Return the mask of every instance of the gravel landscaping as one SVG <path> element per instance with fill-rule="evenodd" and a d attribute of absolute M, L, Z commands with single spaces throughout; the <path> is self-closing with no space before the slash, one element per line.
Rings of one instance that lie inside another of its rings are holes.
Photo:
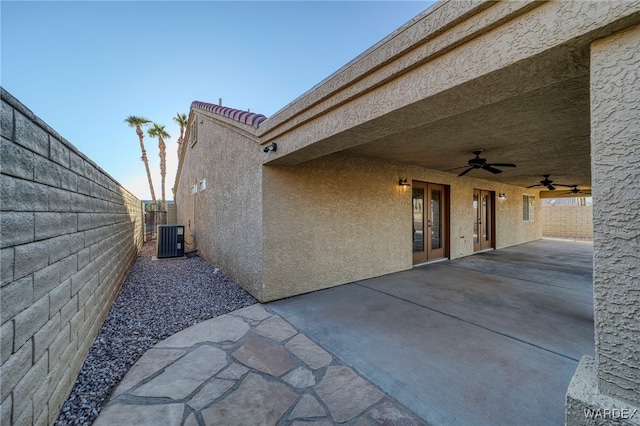
<path fill-rule="evenodd" d="M 152 260 L 155 253 L 155 241 L 145 244 L 103 324 L 98 335 L 91 348 L 69 397 L 62 407 L 56 425 L 91 425 L 118 384 L 133 364 L 150 348 L 167 337 L 202 321 L 257 303 L 255 299 L 217 269 L 198 257 L 192 255 L 185 258 Z"/>

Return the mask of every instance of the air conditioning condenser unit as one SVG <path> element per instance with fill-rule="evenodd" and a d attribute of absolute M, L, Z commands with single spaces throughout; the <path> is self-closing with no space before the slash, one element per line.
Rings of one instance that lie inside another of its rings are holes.
<path fill-rule="evenodd" d="M 176 257 L 184 256 L 184 225 L 159 225 L 157 231 L 157 258 Z"/>

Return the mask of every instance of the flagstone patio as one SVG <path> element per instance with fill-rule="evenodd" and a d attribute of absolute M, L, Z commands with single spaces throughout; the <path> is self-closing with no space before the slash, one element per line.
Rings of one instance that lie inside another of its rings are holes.
<path fill-rule="evenodd" d="M 358 425 L 381 424 L 424 425 L 422 421 L 352 369 L 311 340 L 265 306 L 257 304 L 195 325 L 164 340 L 151 349 L 131 368 L 94 424 L 98 426 L 131 425 L 190 425 L 307 424 L 333 424 L 338 423 Z"/>

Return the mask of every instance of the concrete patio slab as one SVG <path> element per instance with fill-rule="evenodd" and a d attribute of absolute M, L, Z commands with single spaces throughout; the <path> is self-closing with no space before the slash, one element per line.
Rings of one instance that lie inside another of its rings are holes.
<path fill-rule="evenodd" d="M 581 355 L 594 353 L 591 274 L 590 276 L 591 246 L 587 243 L 543 240 L 515 247 L 483 253 L 467 258 L 428 265 L 403 272 L 274 302 L 267 305 L 302 332 L 429 423 L 434 425 L 563 424 L 565 393 Z"/>
<path fill-rule="evenodd" d="M 428 308 L 487 329 L 569 357 L 577 362 L 583 354 L 593 354 L 594 349 L 593 326 L 593 304 L 590 279 L 581 280 L 581 289 L 544 284 L 530 279 L 545 274 L 532 271 L 523 271 L 523 279 L 506 277 L 457 265 L 455 261 L 434 264 L 402 273 L 389 282 L 389 277 L 375 278 L 358 284 L 371 289 Z M 487 263 L 495 263 L 500 259 L 493 256 Z"/>

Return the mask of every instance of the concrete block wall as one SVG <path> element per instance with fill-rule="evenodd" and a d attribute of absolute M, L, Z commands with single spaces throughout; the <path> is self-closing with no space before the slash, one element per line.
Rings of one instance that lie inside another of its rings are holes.
<path fill-rule="evenodd" d="M 575 238 L 593 238 L 593 211 L 592 206 L 564 205 L 557 206 L 549 205 L 543 205 L 541 209 L 541 219 L 543 236 Z"/>
<path fill-rule="evenodd" d="M 58 416 L 61 406 L 68 396 L 86 356 L 110 307 L 142 245 L 143 239 L 143 212 L 141 202 L 2 88 L 1 95 L 1 147 L 0 156 L 1 220 L 0 251 L 1 273 L 0 302 L 0 392 L 2 425 L 52 424 Z"/>

